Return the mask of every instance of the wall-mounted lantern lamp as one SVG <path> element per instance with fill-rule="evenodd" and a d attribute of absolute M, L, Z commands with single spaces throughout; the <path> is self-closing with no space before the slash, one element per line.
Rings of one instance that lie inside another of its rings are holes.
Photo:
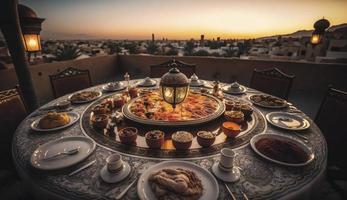
<path fill-rule="evenodd" d="M 30 62 L 30 57 L 32 53 L 35 53 L 41 51 L 41 43 L 40 38 L 41 26 L 42 22 L 46 19 L 40 18 L 38 18 L 38 17 L 35 11 L 34 11 L 30 8 L 24 5 L 18 4 L 18 11 L 20 24 L 22 31 L 25 47 L 26 52 L 27 51 L 28 55 L 28 59 Z"/>

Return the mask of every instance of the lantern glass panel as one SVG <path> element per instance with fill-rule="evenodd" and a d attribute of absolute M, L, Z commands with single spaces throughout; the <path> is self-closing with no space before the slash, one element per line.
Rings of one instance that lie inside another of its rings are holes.
<path fill-rule="evenodd" d="M 35 34 L 24 34 L 24 38 L 25 46 L 27 52 L 34 52 L 41 51 L 40 36 L 41 35 Z"/>
<path fill-rule="evenodd" d="M 319 34 L 313 34 L 311 38 L 311 42 L 312 44 L 316 44 L 320 43 L 321 37 L 321 35 Z"/>
<path fill-rule="evenodd" d="M 174 102 L 174 89 L 173 87 L 169 87 L 163 86 L 161 87 L 162 95 L 163 99 L 167 102 L 171 104 L 175 103 Z"/>
<path fill-rule="evenodd" d="M 188 87 L 177 87 L 176 90 L 176 104 L 178 104 L 182 103 L 185 99 L 188 91 Z"/>

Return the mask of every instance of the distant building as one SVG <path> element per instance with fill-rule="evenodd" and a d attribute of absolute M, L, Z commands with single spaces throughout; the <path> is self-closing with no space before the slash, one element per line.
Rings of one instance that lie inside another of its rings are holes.
<path fill-rule="evenodd" d="M 152 41 L 154 44 L 155 41 L 155 37 L 153 32 L 152 34 Z"/>
<path fill-rule="evenodd" d="M 204 35 L 201 35 L 200 42 L 200 46 L 203 47 L 204 45 L 204 41 L 205 43 L 204 39 Z"/>

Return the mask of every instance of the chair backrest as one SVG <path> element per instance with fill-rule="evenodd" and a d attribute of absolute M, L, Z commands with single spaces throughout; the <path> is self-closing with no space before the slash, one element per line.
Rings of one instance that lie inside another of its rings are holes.
<path fill-rule="evenodd" d="M 330 87 L 320 107 L 315 119 L 315 122 L 321 130 L 324 135 L 328 145 L 328 159 L 330 164 L 336 164 L 342 166 L 347 167 L 347 156 L 343 153 L 346 152 L 347 132 L 347 93 Z"/>
<path fill-rule="evenodd" d="M 17 89 L 12 89 L 8 90 L 2 91 L 0 93 L 0 142 L 2 144 L 10 144 L 12 137 L 13 134 L 15 130 L 21 121 L 26 117 L 27 113 L 27 111 L 21 97 L 18 92 Z"/>
<path fill-rule="evenodd" d="M 189 64 L 173 59 L 157 65 L 154 65 L 150 66 L 150 71 L 151 75 L 149 75 L 153 78 L 159 78 L 170 70 L 170 66 L 174 63 L 176 63 L 178 67 L 179 70 L 189 78 L 190 77 L 194 74 L 196 69 L 196 65 L 194 64 Z"/>
<path fill-rule="evenodd" d="M 295 77 L 295 75 L 292 75 L 286 74 L 280 70 L 276 68 L 272 68 L 270 69 L 254 69 L 251 80 L 250 87 L 261 91 L 281 98 L 286 99 L 288 98 L 289 92 L 291 88 L 293 80 Z"/>
<path fill-rule="evenodd" d="M 90 87 L 91 85 L 91 80 L 89 70 L 82 70 L 70 67 L 57 74 L 49 76 L 55 97 L 59 97 L 72 92 L 86 88 Z"/>

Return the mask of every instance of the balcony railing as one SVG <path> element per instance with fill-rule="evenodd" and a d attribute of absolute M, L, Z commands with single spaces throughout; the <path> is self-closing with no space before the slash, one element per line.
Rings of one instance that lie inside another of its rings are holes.
<path fill-rule="evenodd" d="M 198 57 L 177 57 L 175 58 L 187 63 L 193 63 L 197 66 L 196 70 L 199 77 L 203 79 L 213 80 L 217 79 L 223 82 L 228 82 L 237 81 L 245 85 L 249 85 L 250 79 L 254 68 L 267 68 L 276 67 L 285 72 L 296 75 L 289 97 L 290 101 L 297 105 L 312 117 L 314 116 L 329 84 L 331 84 L 335 87 L 343 90 L 347 90 L 347 83 L 346 79 L 347 73 L 347 64 L 320 64 L 308 62 L 279 61 L 267 60 L 246 60 L 230 58 Z M 129 72 L 132 78 L 142 78 L 150 75 L 150 65 L 158 64 L 173 58 L 172 56 L 155 56 L 133 55 L 113 55 L 109 56 L 94 57 L 78 60 L 40 64 L 30 66 L 30 70 L 32 77 L 34 86 L 40 103 L 44 103 L 54 98 L 51 86 L 49 79 L 49 75 L 54 74 L 68 67 L 75 67 L 89 70 L 91 75 L 92 83 L 94 85 L 114 80 L 118 80 L 122 79 L 124 72 Z M 0 90 L 4 90 L 15 86 L 17 79 L 13 68 L 0 70 Z"/>

